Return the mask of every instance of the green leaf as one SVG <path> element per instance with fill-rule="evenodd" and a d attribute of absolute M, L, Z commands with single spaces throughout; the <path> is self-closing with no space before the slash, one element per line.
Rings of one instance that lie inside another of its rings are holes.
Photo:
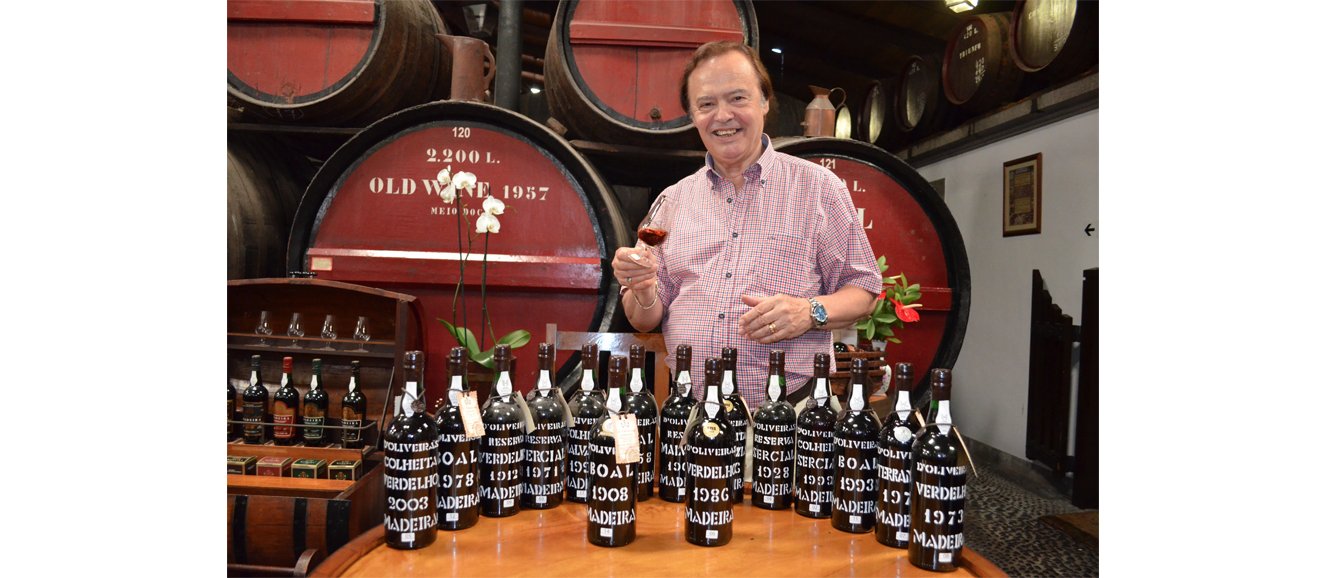
<path fill-rule="evenodd" d="M 855 328 L 859 330 L 866 330 L 867 326 L 872 324 L 872 320 L 870 318 L 866 318 L 856 323 Z"/>
<path fill-rule="evenodd" d="M 888 269 L 886 262 L 886 257 L 882 255 L 877 259 L 877 264 L 881 272 L 882 273 Z"/>
<path fill-rule="evenodd" d="M 471 359 L 477 363 L 487 368 L 492 369 L 493 367 L 493 358 L 494 352 L 493 348 L 476 354 L 471 354 Z"/>
<path fill-rule="evenodd" d="M 909 305 L 918 300 L 920 296 L 918 295 L 905 296 L 899 300 L 904 305 Z"/>
<path fill-rule="evenodd" d="M 889 301 L 884 300 L 877 300 L 872 315 L 876 316 L 880 315 L 888 310 Z"/>
<path fill-rule="evenodd" d="M 512 349 L 516 349 L 525 345 L 530 341 L 531 337 L 530 331 L 522 330 L 516 330 L 500 338 L 496 343 L 500 345 L 502 344 L 509 345 Z"/>
<path fill-rule="evenodd" d="M 920 285 L 918 284 L 914 284 L 907 286 L 906 291 L 906 292 L 910 293 L 914 291 L 920 292 L 919 291 Z"/>
<path fill-rule="evenodd" d="M 875 324 L 871 323 L 865 328 L 865 338 L 868 340 L 873 339 L 875 332 Z"/>
<path fill-rule="evenodd" d="M 875 333 L 877 337 L 880 336 L 892 336 L 893 334 L 892 328 L 888 326 L 881 326 Z"/>
<path fill-rule="evenodd" d="M 901 280 L 901 285 L 905 287 L 906 286 L 908 285 L 907 278 L 906 280 L 905 274 L 900 274 L 899 276 Z"/>
<path fill-rule="evenodd" d="M 898 339 L 894 337 L 889 337 L 885 340 L 894 343 L 900 343 L 902 342 Z"/>
<path fill-rule="evenodd" d="M 890 313 L 886 313 L 880 316 L 876 316 L 873 318 L 877 323 L 884 324 L 891 324 L 897 321 L 898 317 Z"/>

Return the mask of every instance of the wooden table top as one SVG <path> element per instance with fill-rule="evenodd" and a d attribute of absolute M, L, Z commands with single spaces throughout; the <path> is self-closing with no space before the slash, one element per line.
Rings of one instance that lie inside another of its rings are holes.
<path fill-rule="evenodd" d="M 427 547 L 412 551 L 395 550 L 385 545 L 385 528 L 380 525 L 360 536 L 327 558 L 310 576 L 378 577 L 383 576 L 564 576 L 569 577 L 732 576 L 1008 576 L 969 548 L 964 548 L 961 568 L 951 573 L 927 572 L 908 563 L 906 549 L 895 549 L 876 542 L 873 533 L 853 534 L 834 530 L 829 519 L 816 520 L 797 515 L 792 509 L 772 511 L 752 507 L 748 500 L 734 509 L 733 540 L 722 547 L 702 547 L 687 543 L 684 537 L 684 504 L 674 504 L 655 497 L 637 506 L 637 537 L 629 546 L 608 549 L 588 544 L 586 506 L 568 502 L 549 510 L 524 510 L 509 518 L 480 518 L 476 526 L 457 532 L 439 531 L 437 540 Z"/>

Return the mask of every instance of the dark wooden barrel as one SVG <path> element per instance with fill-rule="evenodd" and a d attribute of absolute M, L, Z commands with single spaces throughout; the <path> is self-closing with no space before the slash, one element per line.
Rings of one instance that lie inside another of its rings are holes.
<path fill-rule="evenodd" d="M 962 20 L 954 30 L 947 45 L 943 60 L 942 83 L 945 95 L 949 102 L 977 113 L 992 109 L 1015 98 L 1024 73 L 1014 64 L 1008 44 L 1010 13 L 993 13 L 970 16 Z"/>
<path fill-rule="evenodd" d="M 944 129 L 954 116 L 955 109 L 944 96 L 941 84 L 942 57 L 938 54 L 924 56 L 913 55 L 905 63 L 900 72 L 895 100 L 895 124 L 913 141 Z"/>
<path fill-rule="evenodd" d="M 894 104 L 896 96 L 896 81 L 892 79 L 873 80 L 867 87 L 864 98 L 858 112 L 856 138 L 861 141 L 879 146 L 887 150 L 901 145 L 903 136 L 894 119 L 895 113 Z"/>
<path fill-rule="evenodd" d="M 854 125 L 852 121 L 852 115 L 850 107 L 846 106 L 841 106 L 836 113 L 834 133 L 835 138 L 841 138 L 845 139 L 852 138 L 854 133 Z"/>
<path fill-rule="evenodd" d="M 357 528 L 349 500 L 261 495 L 227 495 L 227 563 L 233 565 L 293 568 L 307 550 L 317 550 L 316 558 L 323 558 L 338 549 L 365 529 Z"/>
<path fill-rule="evenodd" d="M 1098 27 L 1099 1 L 1080 2 L 1073 0 L 1021 0 L 1012 11 L 1009 36 L 1013 60 L 1020 69 L 1030 73 L 1042 84 L 1067 78 L 1090 69 L 1098 63 Z"/>
<path fill-rule="evenodd" d="M 314 173 L 314 168 L 307 160 L 291 152 L 278 141 L 268 136 L 230 132 L 227 142 L 227 280 L 285 276 L 285 255 L 289 232 L 301 195 Z"/>
<path fill-rule="evenodd" d="M 622 2 L 611 0 L 569 0 L 558 5 L 545 55 L 546 88 L 551 115 L 574 132 L 578 138 L 601 142 L 663 148 L 702 148 L 702 144 L 679 100 L 681 74 L 686 63 L 699 45 L 716 40 L 742 41 L 758 50 L 758 29 L 751 0 L 638 1 Z"/>
<path fill-rule="evenodd" d="M 794 137 L 774 140 L 774 149 L 824 165 L 845 182 L 876 257 L 886 255 L 889 268 L 885 275 L 906 274 L 909 282 L 921 284 L 920 321 L 909 323 L 896 334 L 902 343 L 889 343 L 886 350 L 888 363 L 911 362 L 924 379 L 921 392 L 928 387 L 929 368 L 952 368 L 963 343 L 970 306 L 970 269 L 961 232 L 947 206 L 925 179 L 907 164 L 883 149 L 860 141 L 820 137 Z"/>
<path fill-rule="evenodd" d="M 288 269 L 314 271 L 319 279 L 349 282 L 413 295 L 428 328 L 426 386 L 431 392 L 445 389 L 445 353 L 457 344 L 437 319 L 452 320 L 453 297 L 461 275 L 461 235 L 469 238 L 486 193 L 506 204 L 499 233 L 488 235 L 487 308 L 497 338 L 521 328 L 534 335 L 531 345 L 514 350 L 520 364 L 515 386 L 526 391 L 533 385 L 537 367 L 537 346 L 549 322 L 567 330 L 606 332 L 624 328 L 618 308 L 618 286 L 608 263 L 617 247 L 634 245 L 633 228 L 624 220 L 615 195 L 595 170 L 567 141 L 521 114 L 482 103 L 444 101 L 413 107 L 388 116 L 354 136 L 325 162 L 308 188 L 293 224 L 287 260 Z M 481 315 L 480 286 L 485 236 L 478 235 L 463 276 L 467 296 L 464 319 L 457 313 L 455 321 L 479 333 Z M 453 172 L 472 172 L 481 184 L 472 195 L 459 192 L 468 220 L 458 232 L 455 201 L 446 204 L 437 196 L 436 174 L 449 166 Z M 564 376 L 579 359 L 578 352 L 558 360 Z M 492 347 L 492 337 L 486 337 L 484 349 Z"/>
<path fill-rule="evenodd" d="M 448 97 L 450 87 L 451 56 L 435 36 L 447 31 L 432 3 L 421 0 L 303 0 L 296 2 L 264 0 L 230 0 L 227 4 L 228 94 L 246 108 L 245 120 L 274 121 L 314 125 L 363 126 L 402 108 Z"/>

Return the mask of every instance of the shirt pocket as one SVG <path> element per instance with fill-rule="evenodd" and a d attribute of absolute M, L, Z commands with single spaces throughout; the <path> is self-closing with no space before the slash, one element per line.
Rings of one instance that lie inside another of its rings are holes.
<path fill-rule="evenodd" d="M 754 286 L 757 292 L 765 295 L 784 294 L 796 297 L 813 296 L 812 288 L 819 287 L 819 279 L 815 273 L 816 265 L 814 255 L 814 239 L 808 235 L 776 233 L 764 236 L 760 239 L 761 245 L 756 253 L 759 258 L 753 265 Z"/>

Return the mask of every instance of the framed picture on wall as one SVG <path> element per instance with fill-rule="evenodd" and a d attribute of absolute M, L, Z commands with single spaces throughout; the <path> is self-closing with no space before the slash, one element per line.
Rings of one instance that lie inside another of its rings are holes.
<path fill-rule="evenodd" d="M 1041 233 L 1042 207 L 1041 169 L 1042 156 L 1040 152 L 1033 155 L 1005 162 L 1003 166 L 1003 237 Z"/>

